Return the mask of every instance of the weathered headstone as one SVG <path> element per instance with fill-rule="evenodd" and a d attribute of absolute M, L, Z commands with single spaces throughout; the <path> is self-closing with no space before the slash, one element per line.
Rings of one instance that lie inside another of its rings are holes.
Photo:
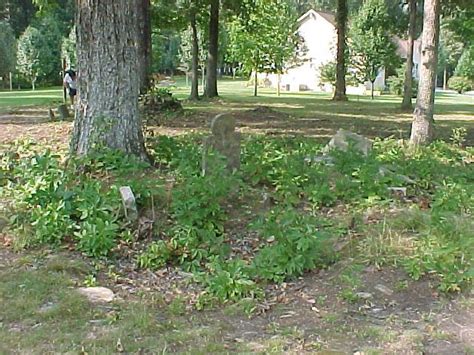
<path fill-rule="evenodd" d="M 70 117 L 68 108 L 66 104 L 62 104 L 58 106 L 58 114 L 60 119 L 62 120 L 66 120 Z"/>
<path fill-rule="evenodd" d="M 347 151 L 351 145 L 356 151 L 357 151 L 366 156 L 367 156 L 372 149 L 372 142 L 365 137 L 360 135 L 340 128 L 332 138 L 323 151 L 326 153 L 333 149 L 337 149 L 343 151 Z"/>
<path fill-rule="evenodd" d="M 240 133 L 235 131 L 236 123 L 235 118 L 228 114 L 220 114 L 213 118 L 211 125 L 211 131 L 212 135 L 206 138 L 204 142 L 203 161 L 203 173 L 205 174 L 212 168 L 209 157 L 209 151 L 214 150 L 226 158 L 228 170 L 232 171 L 240 169 L 240 149 L 241 137 Z"/>
<path fill-rule="evenodd" d="M 131 222 L 134 222 L 138 220 L 138 213 L 135 196 L 134 195 L 130 187 L 128 186 L 123 186 L 119 189 L 121 196 L 122 202 L 124 209 L 126 219 Z"/>

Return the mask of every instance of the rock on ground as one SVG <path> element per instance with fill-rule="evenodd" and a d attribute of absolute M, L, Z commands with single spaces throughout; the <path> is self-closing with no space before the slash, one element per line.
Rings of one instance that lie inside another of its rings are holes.
<path fill-rule="evenodd" d="M 103 287 L 82 287 L 77 290 L 80 294 L 81 294 L 87 297 L 88 300 L 93 303 L 107 303 L 113 301 L 115 297 L 114 292 L 107 288 Z"/>

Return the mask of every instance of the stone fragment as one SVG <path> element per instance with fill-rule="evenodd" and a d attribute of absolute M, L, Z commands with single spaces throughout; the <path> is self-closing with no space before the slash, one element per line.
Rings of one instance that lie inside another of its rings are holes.
<path fill-rule="evenodd" d="M 360 135 L 340 128 L 327 145 L 323 150 L 324 153 L 328 153 L 331 149 L 337 149 L 342 151 L 346 151 L 352 146 L 355 151 L 357 151 L 367 157 L 372 149 L 372 142 L 365 137 Z"/>
<path fill-rule="evenodd" d="M 393 290 L 381 284 L 377 284 L 374 288 L 376 290 L 388 296 L 391 296 L 393 294 Z"/>
<path fill-rule="evenodd" d="M 206 174 L 212 167 L 211 159 L 209 159 L 209 154 L 210 150 L 214 150 L 226 158 L 226 162 L 228 170 L 232 171 L 240 169 L 240 155 L 241 145 L 240 147 L 241 138 L 240 133 L 235 131 L 236 123 L 234 117 L 226 113 L 215 116 L 211 123 L 211 131 L 212 135 L 206 138 L 204 142 L 203 159 L 202 165 L 203 169 L 203 174 Z"/>
<path fill-rule="evenodd" d="M 392 193 L 395 195 L 403 197 L 406 197 L 407 195 L 407 188 L 405 187 L 388 187 L 387 189 Z"/>
<path fill-rule="evenodd" d="M 364 300 L 373 298 L 373 295 L 371 293 L 365 292 L 360 292 L 356 293 L 356 296 L 361 299 L 365 299 Z"/>
<path fill-rule="evenodd" d="M 106 303 L 110 302 L 114 300 L 115 296 L 112 290 L 109 289 L 104 287 L 82 287 L 77 289 L 78 292 L 83 295 L 86 296 L 89 301 L 93 303 Z"/>
<path fill-rule="evenodd" d="M 123 186 L 119 189 L 121 196 L 122 202 L 124 209 L 125 216 L 128 221 L 134 222 L 138 220 L 138 212 L 135 197 L 130 187 L 128 186 Z"/>

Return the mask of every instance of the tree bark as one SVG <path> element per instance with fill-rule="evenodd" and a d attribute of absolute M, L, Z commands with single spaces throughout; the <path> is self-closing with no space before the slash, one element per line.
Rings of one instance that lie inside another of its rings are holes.
<path fill-rule="evenodd" d="M 148 160 L 144 145 L 144 140 L 138 110 L 139 78 L 139 62 L 138 10 L 136 2 L 125 0 L 104 1 L 98 0 L 76 0 L 77 51 L 78 57 L 78 90 L 79 96 L 70 148 L 72 154 L 85 155 L 97 149 L 117 149 L 129 154 L 133 154 L 144 160 Z"/>
<path fill-rule="evenodd" d="M 374 81 L 371 81 L 371 99 L 374 100 Z"/>
<path fill-rule="evenodd" d="M 150 0 L 138 0 L 138 15 L 139 37 L 138 46 L 140 67 L 139 65 L 140 88 L 140 92 L 143 93 L 147 91 L 149 87 L 149 78 L 151 73 L 152 51 L 151 25 L 150 10 Z"/>
<path fill-rule="evenodd" d="M 277 76 L 277 95 L 278 97 L 281 96 L 281 73 L 278 73 Z"/>
<path fill-rule="evenodd" d="M 443 73 L 443 90 L 447 90 L 447 68 L 445 65 Z"/>
<path fill-rule="evenodd" d="M 210 14 L 209 27 L 209 34 L 208 55 L 207 66 L 206 81 L 205 96 L 209 98 L 216 97 L 218 96 L 217 83 L 217 73 L 218 51 L 219 25 L 219 14 L 220 0 L 211 0 Z"/>
<path fill-rule="evenodd" d="M 198 93 L 199 85 L 199 74 L 198 70 L 199 66 L 199 49 L 197 28 L 196 19 L 196 11 L 192 10 L 190 16 L 190 24 L 192 32 L 192 74 L 191 91 L 189 99 L 192 100 L 199 100 L 199 91 Z"/>
<path fill-rule="evenodd" d="M 416 32 L 416 4 L 417 0 L 409 0 L 409 22 L 408 43 L 407 56 L 405 72 L 404 85 L 404 94 L 402 102 L 402 109 L 407 110 L 412 110 L 413 82 L 413 62 L 414 44 Z"/>
<path fill-rule="evenodd" d="M 258 93 L 258 70 L 259 69 L 255 68 L 254 79 L 254 96 L 257 97 Z"/>
<path fill-rule="evenodd" d="M 346 70 L 345 57 L 346 41 L 347 11 L 347 0 L 337 0 L 337 48 L 336 81 L 336 85 L 334 94 L 332 99 L 336 101 L 347 101 L 348 99 L 346 95 L 346 83 L 345 78 Z"/>
<path fill-rule="evenodd" d="M 440 16 L 440 0 L 425 0 L 424 7 L 424 12 L 420 74 L 419 86 L 416 105 L 413 116 L 414 116 L 412 125 L 410 143 L 414 145 L 428 144 L 434 137 L 434 121 L 433 116 L 437 68 L 439 36 L 440 24 L 439 18 Z"/>

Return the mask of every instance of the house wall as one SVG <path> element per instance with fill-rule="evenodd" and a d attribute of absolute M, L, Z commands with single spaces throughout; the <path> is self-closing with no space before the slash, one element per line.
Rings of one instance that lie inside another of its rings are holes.
<path fill-rule="evenodd" d="M 305 62 L 294 68 L 290 68 L 281 78 L 281 83 L 283 88 L 290 91 L 303 91 L 305 90 L 318 91 L 325 89 L 320 86 L 320 80 L 319 69 L 321 65 L 334 60 L 336 53 L 336 43 L 337 35 L 334 25 L 316 13 L 312 13 L 301 23 L 298 31 L 304 42 L 307 51 L 304 56 Z"/>
<path fill-rule="evenodd" d="M 331 92 L 333 89 L 330 84 L 322 84 L 320 80 L 320 66 L 336 59 L 337 35 L 335 25 L 323 17 L 317 12 L 310 10 L 302 19 L 299 26 L 298 33 L 304 40 L 306 51 L 301 63 L 294 67 L 290 67 L 285 73 L 280 76 L 280 86 L 282 90 L 291 91 L 322 91 Z M 278 84 L 278 76 L 274 74 L 259 73 L 259 80 L 265 81 L 266 86 L 277 88 Z M 347 86 L 347 92 L 354 94 L 364 94 L 365 90 L 371 90 L 371 85 L 370 81 L 356 87 Z M 385 70 L 381 68 L 374 84 L 374 89 L 378 91 L 385 89 Z M 414 76 L 418 78 L 418 65 L 420 58 L 419 43 L 415 43 L 414 60 L 415 65 L 414 72 Z"/>

